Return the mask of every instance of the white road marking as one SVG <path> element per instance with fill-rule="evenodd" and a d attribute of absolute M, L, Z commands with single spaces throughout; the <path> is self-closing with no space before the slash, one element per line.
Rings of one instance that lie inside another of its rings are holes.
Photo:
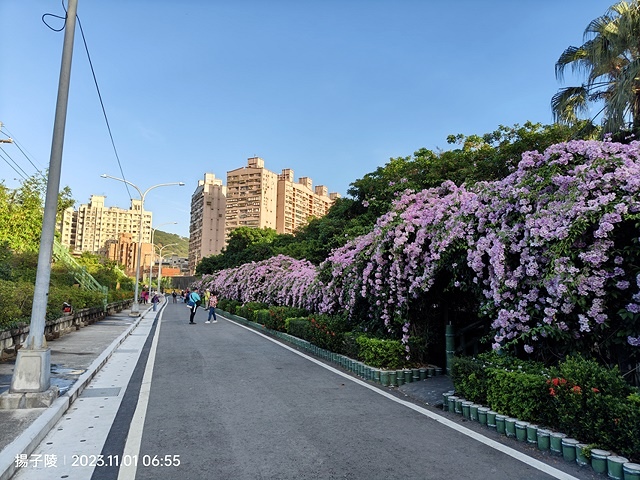
<path fill-rule="evenodd" d="M 580 479 L 529 456 L 519 451 L 509 447 L 467 428 L 431 411 L 407 401 L 400 399 L 393 395 L 358 378 L 354 377 L 296 349 L 282 343 L 276 339 L 264 334 L 221 315 L 218 315 L 221 317 L 282 347 L 313 362 L 326 369 L 385 397 L 432 419 L 467 436 L 526 464 L 559 480 L 580 480 Z"/>
<path fill-rule="evenodd" d="M 116 460 L 101 457 L 101 453 L 146 340 L 153 324 L 153 317 L 147 319 L 145 311 L 145 317 L 141 318 L 135 329 L 135 334 L 129 334 L 97 372 L 91 381 L 29 457 L 28 466 L 18 468 L 13 478 L 17 480 L 40 480 L 44 478 L 51 478 L 54 473 L 57 478 L 85 480 L 91 477 L 96 466 L 101 462 L 109 463 Z M 50 463 L 55 461 L 55 466 Z"/>
<path fill-rule="evenodd" d="M 162 318 L 165 309 L 162 309 L 158 317 L 156 329 L 153 339 L 143 377 L 136 409 L 132 418 L 128 434 L 123 453 L 123 458 L 140 458 L 140 452 L 141 442 L 149 399 L 158 341 Z M 128 465 L 122 464 L 119 470 L 118 480 L 135 480 L 137 469 L 137 462 Z"/>

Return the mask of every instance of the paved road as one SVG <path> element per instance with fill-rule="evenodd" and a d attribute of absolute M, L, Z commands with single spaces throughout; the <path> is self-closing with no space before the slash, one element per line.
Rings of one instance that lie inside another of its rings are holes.
<path fill-rule="evenodd" d="M 449 479 L 576 479 L 574 466 L 567 474 L 527 456 L 513 458 L 522 454 L 440 416 L 436 410 L 427 410 L 388 393 L 389 389 L 372 386 L 244 327 L 222 318 L 215 324 L 205 324 L 206 312 L 199 311 L 194 325 L 188 325 L 188 310 L 183 304 L 170 304 L 154 319 L 145 320 L 120 348 L 74 408 L 39 446 L 39 453 L 56 453 L 59 464 L 52 477 L 53 468 L 23 468 L 15 478 L 141 479 Z M 95 461 L 94 454 L 110 465 L 97 468 L 80 464 Z M 578 478 L 593 478 L 585 472 Z"/>

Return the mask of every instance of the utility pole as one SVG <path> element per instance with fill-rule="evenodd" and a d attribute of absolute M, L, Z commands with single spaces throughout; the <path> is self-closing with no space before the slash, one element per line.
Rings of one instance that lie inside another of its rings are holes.
<path fill-rule="evenodd" d="M 9 403 L 16 402 L 15 408 L 28 408 L 50 406 L 57 396 L 57 387 L 50 388 L 50 369 L 51 353 L 44 336 L 45 320 L 51 270 L 51 263 L 61 170 L 73 48 L 77 6 L 77 0 L 69 0 L 65 24 L 65 30 L 54 125 L 41 237 L 29 333 L 25 345 L 19 350 L 9 392 Z"/>

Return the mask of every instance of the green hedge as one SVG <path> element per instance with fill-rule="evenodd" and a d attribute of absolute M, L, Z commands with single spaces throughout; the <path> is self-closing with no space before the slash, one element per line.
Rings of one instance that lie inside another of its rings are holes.
<path fill-rule="evenodd" d="M 487 365 L 481 358 L 459 357 L 455 357 L 452 362 L 450 374 L 454 384 L 457 395 L 474 402 L 485 405 L 488 404 L 487 399 L 487 395 L 489 378 Z"/>
<path fill-rule="evenodd" d="M 540 401 L 547 392 L 546 378 L 540 375 L 533 374 L 520 371 L 510 371 L 495 369 L 490 369 L 488 377 L 487 401 L 489 406 L 496 411 L 524 421 L 535 422 L 539 421 L 544 411 L 545 403 Z"/>
<path fill-rule="evenodd" d="M 308 312 L 306 310 L 290 307 L 278 306 L 280 307 L 269 307 L 269 316 L 265 320 L 265 327 L 282 332 L 286 332 L 286 318 L 305 316 Z"/>
<path fill-rule="evenodd" d="M 398 340 L 372 338 L 361 333 L 349 331 L 350 326 L 345 315 L 330 315 L 320 314 L 308 315 L 305 310 L 289 307 L 273 307 L 265 308 L 264 304 L 253 302 L 242 305 L 237 302 L 219 299 L 219 308 L 230 313 L 238 315 L 272 330 L 284 332 L 296 337 L 307 341 L 321 348 L 361 360 L 373 367 L 391 369 L 403 368 L 411 365 L 406 359 L 407 354 L 404 345 Z"/>
<path fill-rule="evenodd" d="M 223 298 L 220 298 L 218 302 L 218 308 L 231 314 L 236 314 L 236 309 L 242 305 L 241 301 L 231 300 Z"/>
<path fill-rule="evenodd" d="M 500 413 L 549 427 L 567 434 L 585 443 L 616 452 L 636 461 L 640 461 L 640 392 L 626 383 L 617 368 L 608 368 L 593 360 L 576 357 L 568 357 L 554 368 L 546 369 L 538 363 L 528 362 L 494 354 L 486 354 L 473 358 L 455 358 L 452 367 L 452 378 L 457 394 L 468 400 L 487 405 Z"/>
<path fill-rule="evenodd" d="M 0 331 L 30 322 L 35 287 L 33 283 L 26 281 L 9 281 L 0 279 Z M 76 286 L 58 285 L 50 285 L 48 298 L 42 300 L 47 302 L 46 319 L 51 320 L 59 318 L 62 314 L 63 302 L 70 303 L 75 310 L 103 306 L 104 295 L 100 292 L 82 289 Z M 108 302 L 113 302 L 133 297 L 133 292 L 118 290 L 108 291 Z"/>
<path fill-rule="evenodd" d="M 391 369 L 398 369 L 407 366 L 406 355 L 405 348 L 399 340 L 393 340 L 374 338 L 363 335 L 359 335 L 356 340 L 359 350 L 359 356 L 366 364 L 376 368 Z"/>
<path fill-rule="evenodd" d="M 334 352 L 344 354 L 344 335 L 348 328 L 345 316 L 341 315 L 314 314 L 309 316 L 310 328 L 310 336 L 308 340 L 319 347 Z"/>
<path fill-rule="evenodd" d="M 285 329 L 288 334 L 304 340 L 308 340 L 311 335 L 311 331 L 310 322 L 307 317 L 293 317 L 285 319 Z"/>
<path fill-rule="evenodd" d="M 258 324 L 264 325 L 268 320 L 270 314 L 268 308 L 263 309 L 255 310 L 253 315 L 255 318 L 255 323 L 260 323 Z"/>
<path fill-rule="evenodd" d="M 248 303 L 236 307 L 235 314 L 253 322 L 257 322 L 255 312 L 259 310 L 263 310 L 269 307 L 267 304 L 259 302 L 246 302 Z"/>

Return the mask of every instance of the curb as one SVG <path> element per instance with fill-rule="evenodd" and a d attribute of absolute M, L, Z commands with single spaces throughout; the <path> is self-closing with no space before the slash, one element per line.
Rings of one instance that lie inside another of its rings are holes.
<path fill-rule="evenodd" d="M 65 394 L 57 399 L 23 432 L 0 452 L 0 480 L 9 480 L 16 471 L 15 460 L 17 456 L 23 454 L 30 455 L 36 448 L 65 413 L 97 373 L 106 363 L 115 351 L 137 327 L 142 320 L 152 309 L 148 308 L 146 312 L 142 313 L 134 323 L 108 346 L 91 364 L 87 369 L 76 381 Z"/>

